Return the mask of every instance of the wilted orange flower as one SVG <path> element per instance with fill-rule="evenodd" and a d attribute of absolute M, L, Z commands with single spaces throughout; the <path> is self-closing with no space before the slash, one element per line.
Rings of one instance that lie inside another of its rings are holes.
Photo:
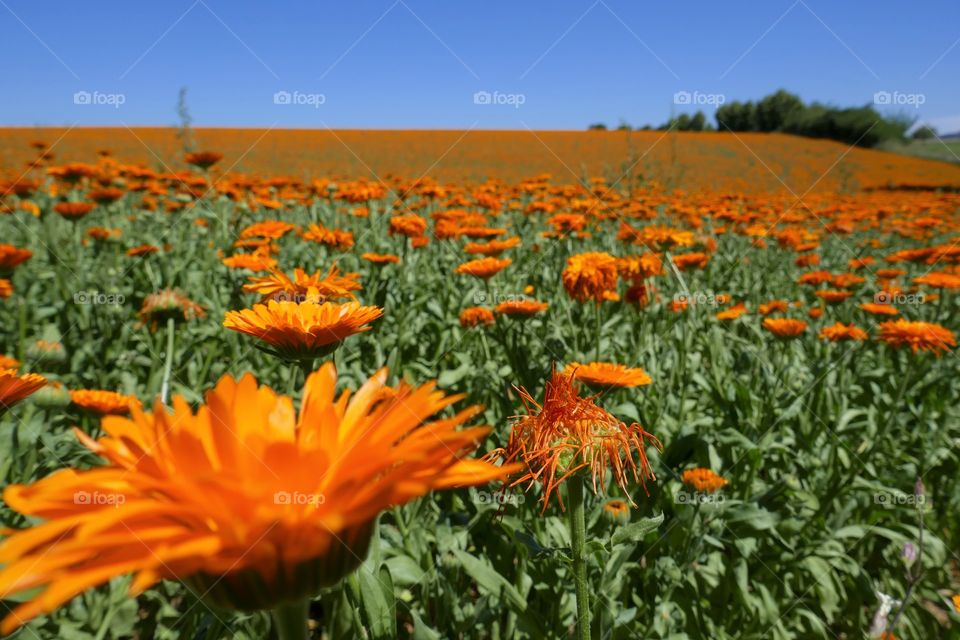
<path fill-rule="evenodd" d="M 280 270 L 270 269 L 270 276 L 248 278 L 251 282 L 243 287 L 244 291 L 254 292 L 264 295 L 263 301 L 271 299 L 278 301 L 310 302 L 316 303 L 334 299 L 351 299 L 355 297 L 352 292 L 362 289 L 359 279 L 359 274 L 353 272 L 340 274 L 337 265 L 333 264 L 325 277 L 319 271 L 309 275 L 301 268 L 295 268 L 293 280 Z"/>
<path fill-rule="evenodd" d="M 9 244 L 0 244 L 0 270 L 7 271 L 13 270 L 17 266 L 32 257 L 32 252 L 27 249 L 21 249 Z"/>
<path fill-rule="evenodd" d="M 131 248 L 126 251 L 126 255 L 129 257 L 136 257 L 143 256 L 155 253 L 159 251 L 159 248 L 153 245 L 147 244 L 146 244 Z"/>
<path fill-rule="evenodd" d="M 846 325 L 838 322 L 833 325 L 822 329 L 819 334 L 819 338 L 833 342 L 846 341 L 862 341 L 868 338 L 867 333 L 852 324 Z"/>
<path fill-rule="evenodd" d="M 758 308 L 759 313 L 764 316 L 768 315 L 774 312 L 786 312 L 788 309 L 788 302 L 784 300 L 773 300 L 766 303 L 760 304 Z"/>
<path fill-rule="evenodd" d="M 709 261 L 709 257 L 706 253 L 696 252 L 694 253 L 685 253 L 672 256 L 672 261 L 679 270 L 684 271 L 691 269 L 704 269 Z"/>
<path fill-rule="evenodd" d="M 569 296 L 580 302 L 591 300 L 599 302 L 603 301 L 605 292 L 616 290 L 618 277 L 618 262 L 616 258 L 605 252 L 589 252 L 574 255 L 569 257 L 562 274 L 563 285 Z"/>
<path fill-rule="evenodd" d="M 939 288 L 953 290 L 960 289 L 960 275 L 943 272 L 932 272 L 913 279 L 913 283 L 919 284 L 934 288 Z"/>
<path fill-rule="evenodd" d="M 82 409 L 102 415 L 128 415 L 133 406 L 139 407 L 140 403 L 137 398 L 106 390 L 71 390 L 70 395 L 71 402 Z"/>
<path fill-rule="evenodd" d="M 187 163 L 198 167 L 205 170 L 219 162 L 223 157 L 222 153 L 210 151 L 200 151 L 186 154 L 185 159 Z"/>
<path fill-rule="evenodd" d="M 875 315 L 882 315 L 889 316 L 898 315 L 899 311 L 892 305 L 879 303 L 862 303 L 858 307 L 868 313 Z"/>
<path fill-rule="evenodd" d="M 159 323 L 164 323 L 169 319 L 181 322 L 189 321 L 207 316 L 204 309 L 180 291 L 175 289 L 166 289 L 150 294 L 145 298 L 138 315 L 142 323 L 150 325 L 154 330 Z"/>
<path fill-rule="evenodd" d="M 91 470 L 64 469 L 30 485 L 8 485 L 3 496 L 8 506 L 40 524 L 15 532 L 0 545 L 0 598 L 26 593 L 0 626 L 0 632 L 9 633 L 29 619 L 59 607 L 74 596 L 120 575 L 134 573 L 129 592 L 136 595 L 163 579 L 183 580 L 215 606 L 252 611 L 304 599 L 337 582 L 363 562 L 376 516 L 386 508 L 407 503 L 434 490 L 485 484 L 514 470 L 467 457 L 490 430 L 485 427 L 457 429 L 480 412 L 480 407 L 469 407 L 446 419 L 427 420 L 462 398 L 437 391 L 433 382 L 420 387 L 387 387 L 385 368 L 373 376 L 354 396 L 348 391 L 335 398 L 337 374 L 330 363 L 307 378 L 298 415 L 291 399 L 262 386 L 249 373 L 238 380 L 224 375 L 195 413 L 181 396 L 174 397 L 172 412 L 157 401 L 151 414 L 134 407 L 130 419 L 117 416 L 103 418 L 105 436 L 95 441 L 77 430 L 78 440 L 107 463 Z"/>
<path fill-rule="evenodd" d="M 427 220 L 415 214 L 409 214 L 407 215 L 399 215 L 391 217 L 389 221 L 389 234 L 392 235 L 400 234 L 411 238 L 423 235 L 426 231 L 428 225 Z"/>
<path fill-rule="evenodd" d="M 79 220 L 91 212 L 95 208 L 95 204 L 88 202 L 59 202 L 54 207 L 55 212 L 64 218 L 71 220 Z"/>
<path fill-rule="evenodd" d="M 780 338 L 794 338 L 800 336 L 805 332 L 807 325 L 805 321 L 796 319 L 782 318 L 765 318 L 762 324 L 764 328 Z"/>
<path fill-rule="evenodd" d="M 739 303 L 730 308 L 715 314 L 715 318 L 718 320 L 725 321 L 734 320 L 742 316 L 747 313 L 747 309 L 745 303 Z"/>
<path fill-rule="evenodd" d="M 512 317 L 526 318 L 545 311 L 549 306 L 549 304 L 533 300 L 509 300 L 498 304 L 495 308 L 496 313 Z"/>
<path fill-rule="evenodd" d="M 837 304 L 842 302 L 853 295 L 852 292 L 840 290 L 825 289 L 815 290 L 815 294 L 826 302 L 832 304 Z"/>
<path fill-rule="evenodd" d="M 511 482 L 510 486 L 539 483 L 543 489 L 543 511 L 547 508 L 551 496 L 565 480 L 581 471 L 588 471 L 592 477 L 594 494 L 605 490 L 607 475 L 612 475 L 614 482 L 627 494 L 628 473 L 646 489 L 646 481 L 656 479 L 647 458 L 646 445 L 648 441 L 660 449 L 660 442 L 638 424 L 626 425 L 594 403 L 593 398 L 580 397 L 573 377 L 555 371 L 545 385 L 543 405 L 538 404 L 524 388 L 520 392 L 527 414 L 514 421 L 507 447 L 490 453 L 490 457 L 502 457 L 506 463 L 520 462 L 523 466 L 521 475 Z M 562 509 L 564 504 L 558 492 L 558 499 Z"/>
<path fill-rule="evenodd" d="M 729 483 L 728 481 L 711 470 L 706 468 L 685 469 L 681 478 L 683 483 L 694 488 L 696 491 L 704 493 L 714 493 Z"/>
<path fill-rule="evenodd" d="M 31 373 L 19 375 L 15 369 L 0 369 L 0 415 L 18 402 L 29 396 L 46 384 L 46 379 L 40 375 Z"/>
<path fill-rule="evenodd" d="M 956 346 L 956 340 L 952 331 L 938 324 L 919 321 L 909 321 L 901 319 L 894 321 L 886 321 L 879 325 L 880 332 L 879 339 L 891 346 L 897 348 L 909 346 L 913 352 L 922 351 L 933 353 L 938 356 L 943 352 L 949 351 Z"/>
<path fill-rule="evenodd" d="M 482 307 L 469 307 L 460 312 L 459 319 L 460 325 L 465 328 L 474 327 L 480 325 L 492 325 L 495 321 L 494 315 L 489 309 Z"/>
<path fill-rule="evenodd" d="M 484 279 L 488 279 L 508 266 L 513 262 L 510 258 L 501 259 L 490 257 L 487 257 L 469 261 L 460 265 L 455 269 L 455 273 L 469 275 Z"/>
<path fill-rule="evenodd" d="M 373 264 L 379 265 L 393 263 L 400 263 L 400 257 L 393 254 L 386 254 L 368 253 L 370 252 L 361 254 L 361 258 Z"/>
<path fill-rule="evenodd" d="M 573 376 L 576 380 L 596 389 L 625 388 L 648 385 L 653 382 L 648 374 L 641 368 L 630 368 L 620 364 L 597 362 L 586 364 L 581 364 L 574 362 L 567 365 L 563 374 Z"/>
<path fill-rule="evenodd" d="M 361 306 L 358 302 L 311 304 L 299 304 L 295 302 L 270 300 L 265 304 L 256 304 L 250 309 L 227 312 L 224 323 L 226 328 L 249 335 L 270 345 L 278 356 L 293 360 L 306 360 L 328 355 L 344 340 L 351 335 L 371 329 L 368 324 L 382 315 L 382 310 L 374 306 Z"/>

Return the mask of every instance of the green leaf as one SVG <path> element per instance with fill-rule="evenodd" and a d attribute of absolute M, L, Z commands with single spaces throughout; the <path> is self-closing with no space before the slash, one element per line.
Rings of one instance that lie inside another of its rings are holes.
<path fill-rule="evenodd" d="M 646 518 L 623 526 L 614 531 L 611 537 L 611 544 L 615 545 L 629 542 L 636 543 L 640 541 L 649 533 L 659 528 L 665 519 L 662 513 L 652 518 Z"/>
<path fill-rule="evenodd" d="M 452 552 L 466 572 L 478 585 L 482 593 L 486 592 L 497 598 L 504 599 L 514 610 L 523 611 L 526 607 L 526 601 L 511 583 L 487 563 L 464 551 L 454 549 Z"/>

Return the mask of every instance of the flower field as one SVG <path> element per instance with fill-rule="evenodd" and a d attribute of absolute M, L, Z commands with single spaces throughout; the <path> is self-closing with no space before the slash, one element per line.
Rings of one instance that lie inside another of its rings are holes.
<path fill-rule="evenodd" d="M 91 130 L 56 134 L 6 129 L 0 241 L 0 471 L 4 488 L 0 550 L 0 632 L 19 638 L 604 638 L 960 638 L 960 492 L 951 484 L 960 471 L 960 382 L 956 339 L 960 282 L 960 168 L 788 136 L 644 133 L 632 141 L 618 133 L 542 134 L 482 132 L 434 169 L 430 164 L 460 134 L 423 132 L 419 149 L 396 133 L 369 162 L 297 157 L 290 132 L 273 132 L 267 149 L 247 158 L 243 143 L 200 130 L 211 151 L 151 158 L 144 150 L 177 144 L 171 132 L 95 137 Z M 343 132 L 346 150 L 359 133 Z"/>

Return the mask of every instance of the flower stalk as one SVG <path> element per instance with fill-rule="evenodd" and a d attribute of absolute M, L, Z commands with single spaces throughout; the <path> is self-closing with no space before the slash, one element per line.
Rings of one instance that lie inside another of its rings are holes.
<path fill-rule="evenodd" d="M 590 640 L 590 607 L 585 557 L 586 537 L 583 480 L 577 476 L 568 481 L 568 513 L 571 538 L 571 553 L 577 605 L 577 628 L 576 639 L 581 640 Z"/>
<path fill-rule="evenodd" d="M 279 640 L 307 640 L 309 636 L 308 625 L 309 598 L 304 598 L 295 602 L 283 604 L 271 610 L 271 618 Z"/>

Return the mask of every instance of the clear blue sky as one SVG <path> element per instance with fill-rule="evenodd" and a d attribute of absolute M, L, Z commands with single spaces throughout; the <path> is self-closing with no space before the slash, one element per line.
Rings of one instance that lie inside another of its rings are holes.
<path fill-rule="evenodd" d="M 195 126 L 378 128 L 486 128 L 581 129 L 594 121 L 660 124 L 670 116 L 677 91 L 687 91 L 703 100 L 755 98 L 783 86 L 805 98 L 849 106 L 872 102 L 876 91 L 922 96 L 923 105 L 904 109 L 938 125 L 943 133 L 960 129 L 960 1 L 909 2 L 881 0 L 765 0 L 714 2 L 642 2 L 635 0 L 378 0 L 334 1 L 165 0 L 161 2 L 0 0 L 0 53 L 4 61 L 1 125 L 168 125 L 176 122 L 175 105 L 179 88 L 185 85 Z M 77 91 L 86 91 L 105 104 L 74 104 Z M 503 104 L 474 104 L 477 91 L 487 91 Z M 287 90 L 296 104 L 275 104 L 274 93 Z"/>

